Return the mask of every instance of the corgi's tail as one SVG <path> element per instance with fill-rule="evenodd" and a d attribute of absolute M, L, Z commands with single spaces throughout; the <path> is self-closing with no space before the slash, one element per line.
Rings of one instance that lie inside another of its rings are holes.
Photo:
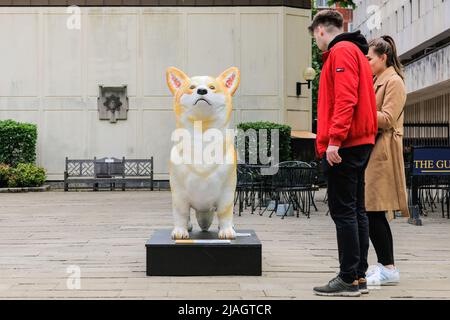
<path fill-rule="evenodd" d="M 200 227 L 202 231 L 208 231 L 213 221 L 214 217 L 214 213 L 213 211 L 209 211 L 203 212 L 196 211 L 196 217 L 198 224 Z"/>

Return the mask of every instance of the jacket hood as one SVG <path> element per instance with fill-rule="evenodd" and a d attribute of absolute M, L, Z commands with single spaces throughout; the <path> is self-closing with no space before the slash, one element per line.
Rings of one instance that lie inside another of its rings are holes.
<path fill-rule="evenodd" d="M 328 47 L 329 51 L 333 46 L 342 41 L 348 41 L 353 43 L 358 46 L 358 48 L 362 51 L 364 55 L 368 55 L 369 48 L 368 43 L 366 39 L 361 33 L 358 29 L 357 31 L 344 33 L 337 35 L 330 43 Z"/>

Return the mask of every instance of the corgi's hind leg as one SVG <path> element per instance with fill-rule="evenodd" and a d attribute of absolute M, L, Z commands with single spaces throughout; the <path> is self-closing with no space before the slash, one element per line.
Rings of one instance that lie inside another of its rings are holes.
<path fill-rule="evenodd" d="M 173 199 L 172 209 L 174 221 L 174 228 L 171 235 L 173 239 L 189 239 L 189 225 L 193 226 L 190 223 L 190 206 L 188 202 L 183 200 L 173 201 L 176 199 Z"/>
<path fill-rule="evenodd" d="M 198 224 L 200 227 L 202 231 L 208 231 L 213 221 L 214 217 L 214 212 L 212 211 L 207 211 L 201 212 L 197 210 L 196 211 L 196 217 Z"/>
<path fill-rule="evenodd" d="M 219 239 L 236 239 L 236 233 L 234 229 L 233 222 L 233 206 L 234 202 L 232 200 L 227 203 L 223 205 L 219 205 L 217 209 L 217 213 L 219 221 Z"/>

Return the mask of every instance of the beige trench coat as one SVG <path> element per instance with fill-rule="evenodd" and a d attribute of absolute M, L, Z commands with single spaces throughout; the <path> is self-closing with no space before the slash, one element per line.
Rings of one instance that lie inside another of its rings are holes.
<path fill-rule="evenodd" d="M 389 67 L 377 78 L 375 78 L 374 88 L 376 93 L 376 101 L 378 113 L 378 128 L 382 133 L 375 145 L 369 160 L 365 175 L 365 195 L 366 211 L 388 211 L 388 217 L 390 221 L 393 217 L 393 211 L 400 211 L 404 217 L 409 217 L 405 173 L 403 155 L 403 135 L 404 111 L 402 114 L 406 100 L 406 91 L 404 83 L 393 67 Z"/>

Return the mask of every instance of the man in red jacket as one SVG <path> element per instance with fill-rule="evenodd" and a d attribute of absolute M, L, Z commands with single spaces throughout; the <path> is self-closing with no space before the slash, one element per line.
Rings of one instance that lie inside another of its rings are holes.
<path fill-rule="evenodd" d="M 364 195 L 364 174 L 377 132 L 377 110 L 371 70 L 367 57 L 368 45 L 366 40 L 359 32 L 343 33 L 343 16 L 335 10 L 323 10 L 315 16 L 309 30 L 313 34 L 319 48 L 323 53 L 323 65 L 319 86 L 318 109 L 318 128 L 316 144 L 317 154 L 322 160 L 322 164 L 328 184 L 328 202 L 331 216 L 336 226 L 340 268 L 340 273 L 325 286 L 314 288 L 314 294 L 328 296 L 359 296 L 363 293 L 368 293 L 365 275 L 368 267 L 367 258 L 369 243 L 368 221 L 365 210 Z"/>

